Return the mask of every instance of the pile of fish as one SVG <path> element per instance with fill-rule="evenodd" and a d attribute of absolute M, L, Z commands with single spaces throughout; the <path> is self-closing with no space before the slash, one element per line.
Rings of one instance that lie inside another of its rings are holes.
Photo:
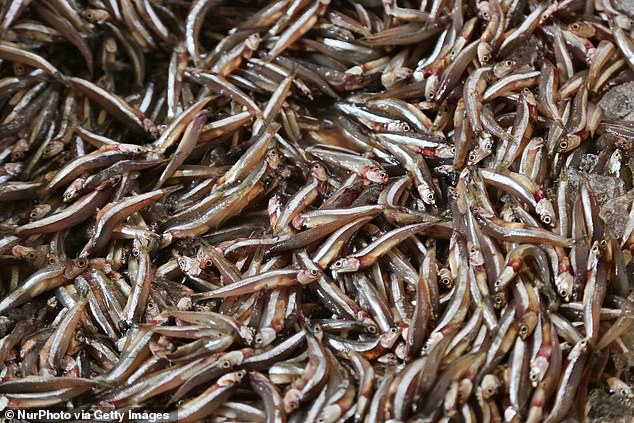
<path fill-rule="evenodd" d="M 613 359 L 631 348 L 624 340 L 634 321 L 628 266 L 634 246 L 634 207 L 620 230 L 601 217 L 601 203 L 593 177 L 611 178 L 632 190 L 630 160 L 634 122 L 606 119 L 599 101 L 611 87 L 634 80 L 634 22 L 608 0 L 429 0 L 272 0 L 268 2 L 201 0 L 7 0 L 0 2 L 0 406 L 9 409 L 160 411 L 181 422 L 554 422 L 587 416 L 590 390 L 600 389 L 626 405 L 632 400 L 631 381 Z M 621 192 L 626 216 L 634 200 L 634 192 Z"/>

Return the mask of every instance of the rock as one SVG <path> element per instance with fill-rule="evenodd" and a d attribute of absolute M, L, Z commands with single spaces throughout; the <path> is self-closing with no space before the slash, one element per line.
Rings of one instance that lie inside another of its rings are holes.
<path fill-rule="evenodd" d="M 614 0 L 613 3 L 614 7 L 619 10 L 631 17 L 634 18 L 634 0 Z"/>
<path fill-rule="evenodd" d="M 581 184 L 585 178 L 588 180 L 599 207 L 603 205 L 608 201 L 620 196 L 624 193 L 624 188 L 623 183 L 619 178 L 583 172 L 573 169 L 568 169 L 568 175 L 569 181 L 568 185 L 569 193 L 569 197 L 573 202 L 577 197 Z"/>
<path fill-rule="evenodd" d="M 634 354 L 631 352 L 634 347 L 634 331 L 628 329 L 621 337 L 624 344 L 629 350 L 628 352 L 620 355 L 620 360 L 616 360 L 615 363 L 617 370 L 624 371 L 629 369 L 634 366 Z M 630 292 L 627 298 L 630 302 L 634 301 L 634 292 Z M 632 328 L 632 326 L 629 327 Z"/>
<path fill-rule="evenodd" d="M 604 94 L 599 103 L 604 112 L 605 118 L 607 120 L 629 120 L 634 121 L 634 82 L 628 82 L 612 88 L 605 94 Z M 634 0 L 629 0 L 633 3 L 634 3 Z"/>
<path fill-rule="evenodd" d="M 589 400 L 588 421 L 595 423 L 630 423 L 634 413 L 631 402 L 626 399 L 620 399 L 609 395 L 602 390 L 594 389 L 589 394 Z"/>
<path fill-rule="evenodd" d="M 619 178 L 588 173 L 574 169 L 568 169 L 568 196 L 572 205 L 578 196 L 581 184 L 585 178 L 588 180 L 593 193 L 600 209 L 600 216 L 612 230 L 619 240 L 622 235 L 629 215 L 630 206 L 634 198 L 634 193 L 630 193 L 623 195 L 625 191 L 623 181 Z"/>
<path fill-rule="evenodd" d="M 599 215 L 608 225 L 612 230 L 617 239 L 620 240 L 623 235 L 629 216 L 630 207 L 634 198 L 634 192 L 631 191 L 626 194 L 615 198 L 602 206 Z"/>
<path fill-rule="evenodd" d="M 586 154 L 582 156 L 579 166 L 579 170 L 586 172 L 591 172 L 598 160 L 598 156 L 594 154 Z"/>
<path fill-rule="evenodd" d="M 542 41 L 532 34 L 529 38 L 525 39 L 513 46 L 513 48 L 506 56 L 506 58 L 514 60 L 518 63 L 525 63 L 534 65 L 534 66 L 538 64 L 543 56 L 544 47 Z"/>

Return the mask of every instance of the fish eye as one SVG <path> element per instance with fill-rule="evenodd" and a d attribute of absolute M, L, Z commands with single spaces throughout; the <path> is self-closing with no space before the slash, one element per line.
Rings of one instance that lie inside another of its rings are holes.
<path fill-rule="evenodd" d="M 483 11 L 482 14 L 482 18 L 485 20 L 489 20 L 490 18 L 490 16 L 488 12 L 487 11 Z"/>
<path fill-rule="evenodd" d="M 148 309 L 154 309 L 155 305 L 152 303 L 148 303 L 147 306 Z"/>
<path fill-rule="evenodd" d="M 311 275 L 316 276 L 318 274 L 317 270 L 313 269 L 311 269 L 310 272 Z"/>
<path fill-rule="evenodd" d="M 86 260 L 82 259 L 77 262 L 78 267 L 82 268 L 86 266 Z"/>
<path fill-rule="evenodd" d="M 550 216 L 544 216 L 542 219 L 542 220 L 545 224 L 549 224 L 553 221 L 552 220 Z"/>
<path fill-rule="evenodd" d="M 231 367 L 231 363 L 227 360 L 224 360 L 221 364 L 222 367 L 226 369 L 230 368 Z"/>
<path fill-rule="evenodd" d="M 263 342 L 263 338 L 261 336 L 257 336 L 255 339 L 255 343 L 257 344 L 261 344 Z"/>
<path fill-rule="evenodd" d="M 51 257 L 48 258 L 48 263 L 50 264 L 54 264 L 56 262 L 55 258 Z"/>
<path fill-rule="evenodd" d="M 451 146 L 450 149 L 449 148 L 451 154 L 455 154 L 456 149 L 455 148 L 454 146 Z"/>
<path fill-rule="evenodd" d="M 559 145 L 561 149 L 566 149 L 568 147 L 568 143 L 566 141 L 562 141 Z"/>
<path fill-rule="evenodd" d="M 244 378 L 245 376 L 245 371 L 241 370 L 242 371 L 237 372 L 236 376 L 240 379 Z"/>
<path fill-rule="evenodd" d="M 404 123 L 402 127 L 404 131 L 410 131 L 411 128 L 410 128 L 409 124 L 405 123 Z"/>
<path fill-rule="evenodd" d="M 629 391 L 627 389 L 623 388 L 622 390 L 621 388 L 620 395 L 624 397 L 629 396 Z"/>
<path fill-rule="evenodd" d="M 315 325 L 313 328 L 313 332 L 318 334 L 322 332 L 321 326 L 319 325 Z"/>
<path fill-rule="evenodd" d="M 505 63 L 505 65 L 509 67 L 513 66 L 513 61 L 510 60 L 506 60 Z"/>
<path fill-rule="evenodd" d="M 428 94 L 427 97 L 429 100 L 433 100 L 435 97 L 435 93 L 432 92 Z"/>
<path fill-rule="evenodd" d="M 488 63 L 490 59 L 490 57 L 489 56 L 485 54 L 485 55 L 481 56 L 483 57 L 481 58 L 483 63 Z"/>
<path fill-rule="evenodd" d="M 212 267 L 213 263 L 211 259 L 207 259 L 205 262 L 205 266 L 208 267 Z"/>
<path fill-rule="evenodd" d="M 600 246 L 603 248 L 607 246 L 607 241 L 604 239 L 600 241 Z"/>
<path fill-rule="evenodd" d="M 497 287 L 501 286 L 502 284 L 501 279 L 500 281 L 499 279 L 495 281 L 494 285 Z"/>
<path fill-rule="evenodd" d="M 397 329 L 395 327 L 391 327 L 393 328 L 390 328 L 390 333 L 395 334 L 397 333 Z"/>
<path fill-rule="evenodd" d="M 343 265 L 343 261 L 341 260 L 337 260 L 334 264 L 335 267 L 342 267 Z"/>
<path fill-rule="evenodd" d="M 593 253 L 597 253 L 599 250 L 598 246 L 596 245 L 594 245 L 591 249 Z"/>
<path fill-rule="evenodd" d="M 29 252 L 28 255 L 29 258 L 33 259 L 35 256 L 34 252 Z"/>
<path fill-rule="evenodd" d="M 471 161 L 475 161 L 477 157 L 476 156 L 474 153 L 470 153 L 468 157 L 468 160 Z"/>
<path fill-rule="evenodd" d="M 430 193 L 429 193 L 425 196 L 429 201 L 430 199 L 430 201 L 434 199 L 434 194 Z"/>
<path fill-rule="evenodd" d="M 519 331 L 521 335 L 524 335 L 528 333 L 528 327 L 525 325 L 521 325 L 520 329 Z"/>
<path fill-rule="evenodd" d="M 571 25 L 571 29 L 575 30 L 579 30 L 580 28 L 580 27 L 579 23 L 574 23 Z"/>
<path fill-rule="evenodd" d="M 373 325 L 369 325 L 367 329 L 369 333 L 374 334 L 378 331 L 377 330 L 375 326 Z"/>
<path fill-rule="evenodd" d="M 33 218 L 37 217 L 37 213 L 34 211 L 30 213 L 30 217 Z"/>
<path fill-rule="evenodd" d="M 384 172 L 380 172 L 379 175 L 380 178 L 387 178 L 387 174 Z"/>

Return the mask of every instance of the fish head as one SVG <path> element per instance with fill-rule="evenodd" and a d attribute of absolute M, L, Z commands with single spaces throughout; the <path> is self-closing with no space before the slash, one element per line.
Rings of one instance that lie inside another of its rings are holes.
<path fill-rule="evenodd" d="M 343 258 L 337 259 L 330 267 L 330 269 L 337 273 L 349 273 L 358 271 L 360 267 L 360 263 L 358 259 L 354 257 L 350 256 Z"/>

